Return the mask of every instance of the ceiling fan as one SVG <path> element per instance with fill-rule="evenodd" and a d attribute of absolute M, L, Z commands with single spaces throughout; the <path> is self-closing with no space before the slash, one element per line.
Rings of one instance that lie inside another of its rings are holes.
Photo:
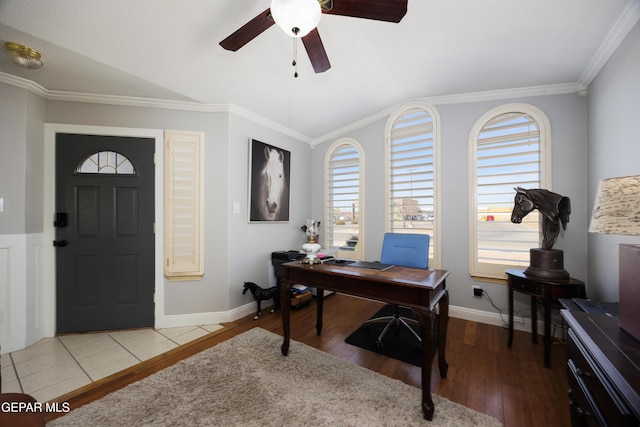
<path fill-rule="evenodd" d="M 408 0 L 318 0 L 322 13 L 398 23 L 406 14 Z M 275 3 L 283 3 L 282 1 L 272 0 L 272 6 L 251 20 L 219 43 L 225 50 L 236 51 L 245 45 L 270 27 L 276 22 L 271 14 Z M 331 68 L 331 66 L 317 28 L 313 28 L 305 35 L 301 37 L 305 48 L 315 72 L 321 73 Z M 292 28 L 293 38 L 297 36 L 296 28 Z M 295 3 L 290 0 L 288 3 Z"/>

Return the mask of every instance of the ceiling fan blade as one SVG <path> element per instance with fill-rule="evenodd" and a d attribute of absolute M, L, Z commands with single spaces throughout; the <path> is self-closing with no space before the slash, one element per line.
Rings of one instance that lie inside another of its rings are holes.
<path fill-rule="evenodd" d="M 323 12 L 329 14 L 339 15 L 397 23 L 400 22 L 407 12 L 407 6 L 408 0 L 333 0 L 333 7 L 329 10 Z"/>
<path fill-rule="evenodd" d="M 236 31 L 219 43 L 223 48 L 232 51 L 236 51 L 245 45 L 273 25 L 275 22 L 271 16 L 269 8 L 248 22 Z"/>
<path fill-rule="evenodd" d="M 319 34 L 317 28 L 314 28 L 311 32 L 302 38 L 303 43 L 315 72 L 316 73 L 321 73 L 331 68 L 331 66 Z"/>

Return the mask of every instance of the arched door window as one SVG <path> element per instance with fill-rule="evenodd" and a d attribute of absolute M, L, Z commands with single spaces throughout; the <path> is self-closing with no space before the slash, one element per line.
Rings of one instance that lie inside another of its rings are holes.
<path fill-rule="evenodd" d="M 129 175 L 136 175 L 135 169 L 132 163 L 123 155 L 112 151 L 101 151 L 93 154 L 84 159 L 76 168 L 76 174 L 106 174 Z"/>

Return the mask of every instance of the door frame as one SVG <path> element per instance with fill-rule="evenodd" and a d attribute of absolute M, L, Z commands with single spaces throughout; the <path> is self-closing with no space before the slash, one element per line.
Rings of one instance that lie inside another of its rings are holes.
<path fill-rule="evenodd" d="M 56 133 L 82 134 L 148 138 L 153 138 L 155 142 L 154 192 L 155 220 L 155 254 L 154 271 L 155 291 L 154 328 L 161 328 L 166 321 L 164 311 L 164 275 L 163 271 L 164 237 L 163 197 L 164 166 L 164 132 L 160 129 L 149 129 L 44 123 L 44 192 L 43 251 L 42 300 L 40 305 L 40 316 L 45 336 L 55 336 L 56 326 L 56 266 L 55 249 L 52 243 L 55 238 L 55 229 L 53 225 L 53 220 L 55 212 L 55 180 L 56 174 L 55 161 Z"/>

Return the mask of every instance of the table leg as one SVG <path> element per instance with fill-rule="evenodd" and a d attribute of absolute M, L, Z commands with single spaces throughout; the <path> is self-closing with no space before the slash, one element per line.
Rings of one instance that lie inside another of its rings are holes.
<path fill-rule="evenodd" d="M 546 368 L 550 368 L 550 362 L 551 340 L 551 303 L 550 299 L 545 297 L 544 300 L 544 339 L 544 365 Z"/>
<path fill-rule="evenodd" d="M 316 331 L 318 336 L 320 335 L 323 327 L 323 311 L 324 293 L 324 289 L 316 288 L 317 292 L 316 313 L 317 311 Z"/>
<path fill-rule="evenodd" d="M 537 297 L 535 296 L 531 296 L 531 309 L 532 331 L 532 342 L 537 344 L 538 340 L 537 325 Z"/>
<path fill-rule="evenodd" d="M 288 355 L 289 346 L 290 342 L 290 326 L 291 296 L 292 283 L 287 280 L 282 280 L 283 285 L 280 290 L 282 318 L 283 326 L 283 333 L 284 339 L 281 347 L 281 351 L 284 356 Z"/>
<path fill-rule="evenodd" d="M 446 288 L 439 302 L 439 312 L 440 316 L 439 329 L 439 337 L 438 360 L 440 374 L 441 378 L 446 378 L 448 368 L 448 364 L 446 361 L 446 345 L 448 328 L 449 314 L 449 298 L 448 291 Z"/>
<path fill-rule="evenodd" d="M 423 310 L 413 309 L 413 311 L 418 317 L 421 328 L 422 351 L 423 351 L 421 375 L 422 387 L 422 400 L 421 404 L 423 412 L 423 417 L 428 420 L 432 420 L 434 412 L 434 405 L 431 394 L 431 364 L 433 352 L 435 314 L 434 310 Z"/>
<path fill-rule="evenodd" d="M 509 282 L 508 297 L 508 348 L 511 348 L 513 339 L 513 332 L 514 328 L 513 319 L 513 288 Z"/>

